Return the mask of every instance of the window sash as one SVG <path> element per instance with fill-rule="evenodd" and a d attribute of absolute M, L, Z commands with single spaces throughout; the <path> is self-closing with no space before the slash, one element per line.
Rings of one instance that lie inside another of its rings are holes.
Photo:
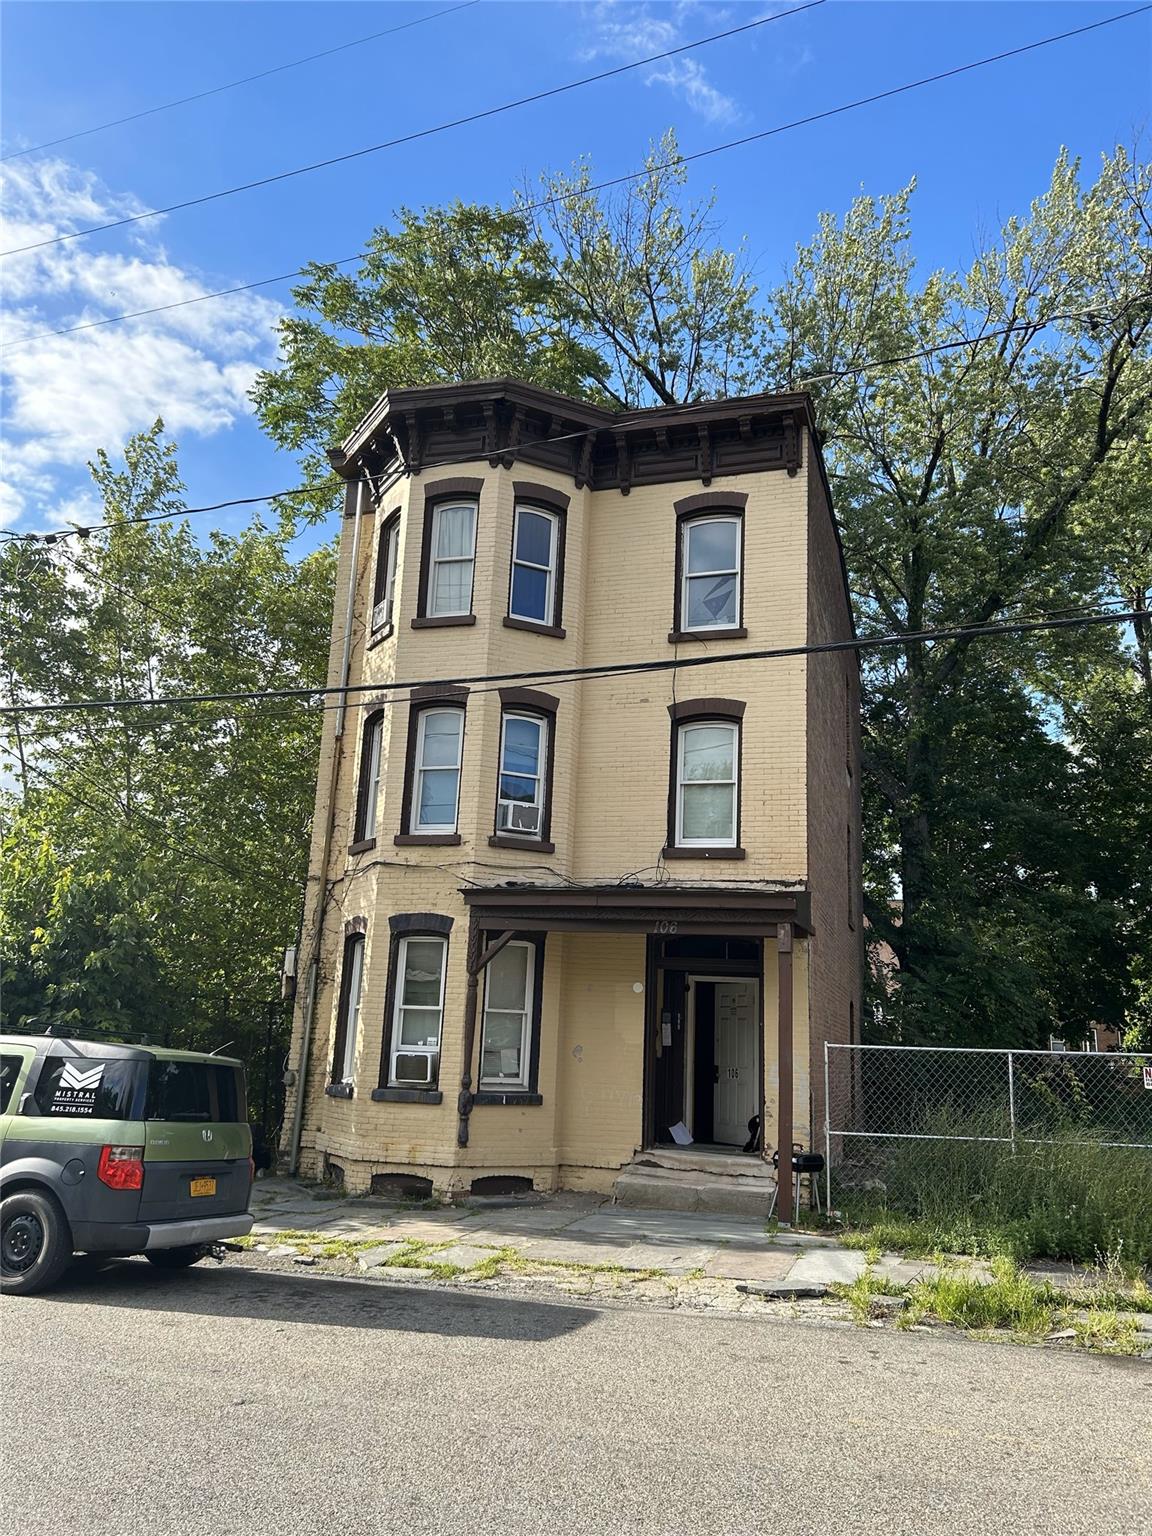
<path fill-rule="evenodd" d="M 347 975 L 343 980 L 341 1003 L 342 1020 L 344 1032 L 343 1050 L 338 1072 L 338 1080 L 344 1083 L 351 1083 L 353 1079 L 356 1047 L 360 1020 L 364 954 L 365 944 L 363 936 L 358 936 L 348 944 L 345 954 L 345 965 L 350 968 Z"/>
<path fill-rule="evenodd" d="M 390 625 L 394 617 L 399 525 L 399 520 L 394 520 L 383 532 L 383 543 L 378 555 L 377 578 L 371 624 L 373 633 Z"/>
<path fill-rule="evenodd" d="M 541 717 L 513 712 L 505 712 L 502 719 L 501 750 L 498 781 L 498 801 L 497 820 L 498 830 L 506 835 L 542 840 L 546 781 L 547 724 Z M 536 728 L 536 770 L 534 774 L 507 763 L 508 740 L 508 726 L 510 721 L 525 721 Z M 513 809 L 531 806 L 537 811 L 535 830 L 529 831 L 512 826 Z M 505 794 L 504 782 L 507 778 L 531 783 L 533 792 L 531 799 L 513 798 Z"/>
<path fill-rule="evenodd" d="M 679 727 L 677 736 L 676 807 L 676 845 L 684 847 L 700 846 L 719 847 L 736 845 L 738 817 L 738 783 L 739 729 L 733 722 L 720 720 L 716 721 L 697 721 Z M 731 792 L 730 824 L 727 832 L 722 835 L 702 837 L 687 836 L 685 832 L 685 791 L 709 787 L 716 788 L 729 788 Z M 731 773 L 726 777 L 687 779 L 685 772 L 685 756 L 692 732 L 701 729 L 726 731 L 730 737 Z"/>
<path fill-rule="evenodd" d="M 433 1087 L 438 1079 L 438 1065 L 442 1036 L 446 973 L 447 940 L 433 935 L 413 935 L 401 939 L 398 946 L 395 979 L 395 990 L 389 1059 L 389 1085 L 397 1085 L 397 1057 L 423 1056 L 430 1061 L 428 1084 Z M 435 945 L 439 951 L 437 1001 L 433 1004 L 405 1004 L 406 975 L 409 945 L 414 942 L 424 945 Z M 404 1040 L 406 1015 L 428 1016 L 423 1031 L 426 1043 L 408 1045 Z M 433 1029 L 426 1028 L 429 1021 L 435 1025 Z"/>
<path fill-rule="evenodd" d="M 731 629 L 740 627 L 741 519 L 729 516 L 692 519 L 683 523 L 681 534 L 681 559 L 680 628 L 685 631 L 704 629 Z M 691 554 L 692 534 L 699 528 L 729 525 L 733 530 L 733 554 L 731 563 L 702 569 L 691 569 Z M 722 577 L 731 577 L 733 586 L 732 618 L 720 620 L 712 618 L 692 623 L 692 583 L 713 580 Z"/>
<path fill-rule="evenodd" d="M 526 1088 L 530 1086 L 531 1024 L 534 1012 L 536 979 L 535 974 L 536 945 L 514 941 L 507 945 L 501 954 L 511 950 L 524 950 L 526 958 L 522 1008 L 494 1008 L 489 1005 L 491 973 L 499 955 L 485 968 L 485 999 L 482 1023 L 480 1085 L 497 1089 Z M 485 1071 L 485 1056 L 488 1051 L 489 1023 L 508 1021 L 519 1024 L 519 1043 L 517 1047 L 501 1047 L 502 1051 L 518 1050 L 518 1069 L 515 1073 Z"/>
<path fill-rule="evenodd" d="M 434 507 L 431 535 L 431 569 L 429 575 L 429 592 L 428 615 L 436 617 L 466 615 L 471 613 L 473 572 L 475 556 L 476 506 L 471 503 L 453 503 Z M 467 536 L 460 551 L 447 554 L 440 554 L 441 536 L 448 514 L 468 513 L 466 526 Z M 449 573 L 459 576 L 459 600 L 454 602 L 449 581 Z"/>
<path fill-rule="evenodd" d="M 383 717 L 378 717 L 371 725 L 366 745 L 367 751 L 367 762 L 364 770 L 365 776 L 364 810 L 360 836 L 366 840 L 376 836 L 380 780 L 380 764 L 382 747 Z"/>
<path fill-rule="evenodd" d="M 459 806 L 460 776 L 464 711 L 460 709 L 430 708 L 420 712 L 414 761 L 413 795 L 410 823 L 412 833 L 454 833 L 457 829 Z M 454 762 L 429 764 L 425 762 L 428 725 L 431 719 L 453 717 L 456 721 Z M 450 821 L 423 820 L 425 784 L 435 776 L 454 780 L 452 799 L 453 813 Z"/>
<path fill-rule="evenodd" d="M 555 574 L 559 520 L 555 514 L 533 507 L 516 507 L 514 515 L 512 574 L 509 597 L 509 616 L 532 622 L 551 624 L 555 622 Z M 549 543 L 547 564 L 543 564 L 526 558 L 519 553 L 521 520 L 525 515 L 543 519 L 549 527 Z M 546 580 L 543 613 L 525 612 L 516 607 L 516 572 L 518 568 L 545 572 Z"/>

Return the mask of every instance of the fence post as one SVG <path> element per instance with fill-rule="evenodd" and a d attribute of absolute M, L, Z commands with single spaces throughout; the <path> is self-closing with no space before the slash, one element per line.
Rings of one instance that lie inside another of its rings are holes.
<path fill-rule="evenodd" d="M 831 1218 L 831 1172 L 830 1089 L 829 1042 L 825 1038 L 824 1045 L 824 1054 L 825 1162 L 825 1179 L 826 1185 L 825 1216 Z"/>
<path fill-rule="evenodd" d="M 1010 1049 L 1007 1054 L 1009 1116 L 1010 1120 L 1010 1134 L 1012 1150 L 1015 1155 L 1017 1149 L 1016 1140 L 1016 1122 L 1014 1080 L 1014 1054 Z"/>

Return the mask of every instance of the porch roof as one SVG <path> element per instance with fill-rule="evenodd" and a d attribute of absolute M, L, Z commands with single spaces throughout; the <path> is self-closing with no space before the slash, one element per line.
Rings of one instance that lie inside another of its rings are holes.
<path fill-rule="evenodd" d="M 654 933 L 661 935 L 746 935 L 775 936 L 779 925 L 785 922 L 798 932 L 812 934 L 810 893 L 807 888 L 749 881 L 738 886 L 667 883 L 658 886 L 609 884 L 584 886 L 509 882 L 498 885 L 465 887 L 461 892 L 478 926 L 525 932 L 582 931 Z"/>

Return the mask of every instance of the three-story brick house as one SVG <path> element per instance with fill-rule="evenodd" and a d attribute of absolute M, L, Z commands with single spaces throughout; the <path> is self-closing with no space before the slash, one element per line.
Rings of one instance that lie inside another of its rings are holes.
<path fill-rule="evenodd" d="M 773 1148 L 818 1135 L 823 1091 L 822 1041 L 854 1039 L 860 991 L 858 686 L 852 627 L 843 561 L 807 396 L 770 395 L 618 414 L 512 380 L 391 391 L 331 458 L 346 482 L 329 683 L 324 733 L 300 958 L 285 1139 L 290 1161 L 312 1176 L 338 1171 L 351 1191 L 400 1184 L 461 1193 L 503 1177 L 542 1190 L 656 1186 L 686 1162 L 693 1203 L 722 1202 L 723 1174 L 764 1173 Z"/>

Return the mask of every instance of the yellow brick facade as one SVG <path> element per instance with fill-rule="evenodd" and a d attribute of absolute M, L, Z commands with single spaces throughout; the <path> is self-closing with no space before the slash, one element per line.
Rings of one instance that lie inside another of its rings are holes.
<path fill-rule="evenodd" d="M 812 1090 L 824 1036 L 843 1037 L 849 1004 L 859 1011 L 859 975 L 846 915 L 856 910 L 855 876 L 833 858 L 836 838 L 859 837 L 856 791 L 846 774 L 854 753 L 854 661 L 838 658 L 831 669 L 804 656 L 716 665 L 729 652 L 792 647 L 850 629 L 836 542 L 811 441 L 804 431 L 798 473 L 775 468 L 712 478 L 709 491 L 744 496 L 744 637 L 671 643 L 677 536 L 675 501 L 701 491 L 700 477 L 622 490 L 578 488 L 571 474 L 519 462 L 492 465 L 487 457 L 405 475 L 376 502 L 362 497 L 348 677 L 355 687 L 342 729 L 336 707 L 325 714 L 291 1060 L 297 1078 L 287 1094 L 286 1141 L 290 1142 L 301 1084 L 299 1167 L 308 1176 L 338 1169 L 349 1189 L 365 1190 L 377 1173 L 414 1172 L 445 1193 L 467 1191 L 474 1178 L 493 1173 L 524 1175 L 538 1188 L 607 1189 L 643 1143 L 646 1018 L 651 984 L 644 933 L 553 931 L 544 940 L 536 1087 L 540 1103 L 474 1105 L 466 1148 L 457 1144 L 469 921 L 463 888 L 512 881 L 565 885 L 695 883 L 699 888 L 766 882 L 812 889 L 815 935 L 798 937 L 794 971 L 794 1136 L 813 1144 Z M 386 686 L 638 661 L 709 663 L 629 676 L 527 682 L 557 697 L 550 852 L 492 847 L 501 724 L 499 685 L 473 685 L 466 700 L 457 845 L 400 847 L 410 704 Z M 670 704 L 713 695 L 742 701 L 740 861 L 666 858 L 671 740 Z M 374 1101 L 381 1077 L 392 916 L 413 912 L 451 918 L 439 1070 L 440 1103 Z M 562 637 L 505 627 L 516 481 L 528 480 L 567 497 Z M 463 476 L 479 480 L 472 625 L 417 628 L 425 497 L 438 480 Z M 329 1095 L 345 934 L 350 926 L 364 932 L 364 977 L 350 1098 Z M 352 853 L 364 720 L 383 709 L 377 832 L 374 846 Z M 369 630 L 378 528 L 396 511 L 400 514 L 394 633 L 373 645 Z M 776 953 L 770 937 L 763 945 L 763 1099 L 770 1148 L 779 1090 L 775 1045 Z M 343 520 L 329 682 L 340 680 L 357 516 L 351 491 Z M 836 730 L 840 780 L 821 766 Z M 312 1036 L 305 1061 L 301 1050 L 309 1011 Z"/>

